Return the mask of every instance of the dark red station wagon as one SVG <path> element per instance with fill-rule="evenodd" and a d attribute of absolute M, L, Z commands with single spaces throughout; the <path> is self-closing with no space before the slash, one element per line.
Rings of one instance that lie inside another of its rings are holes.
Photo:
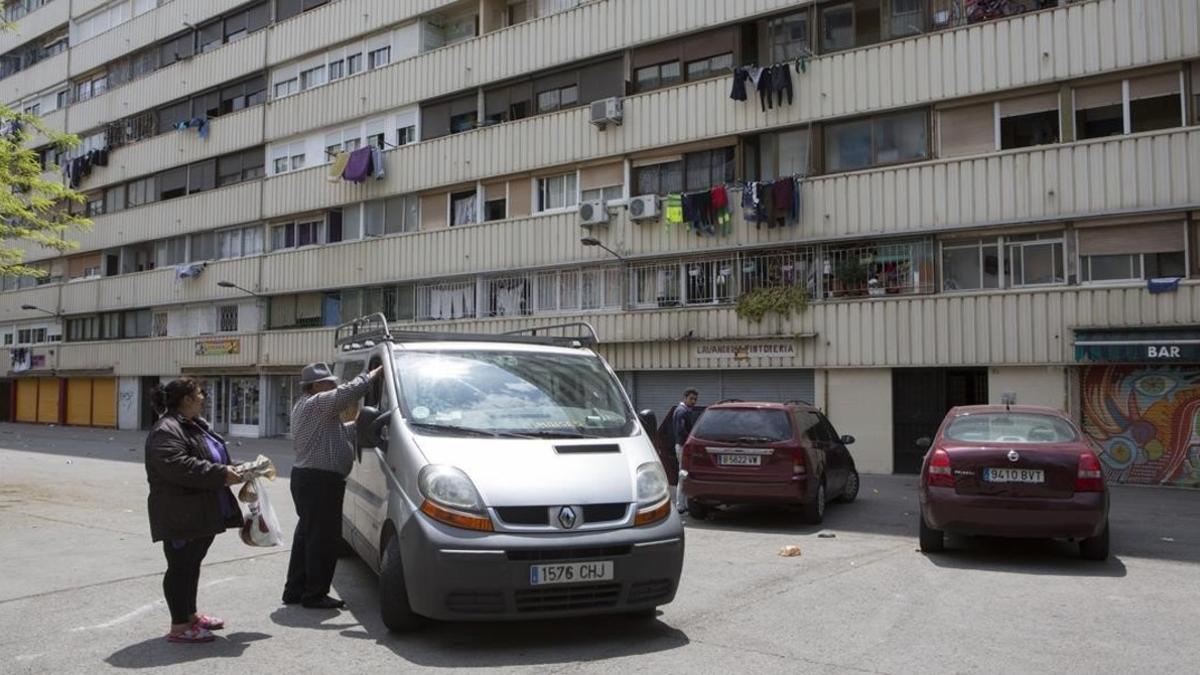
<path fill-rule="evenodd" d="M 683 450 L 684 491 L 692 517 L 703 518 L 715 504 L 801 504 L 805 521 L 813 524 L 822 522 L 827 501 L 837 498 L 848 503 L 856 498 L 859 488 L 859 476 L 847 447 L 855 441 L 851 436 L 838 436 L 831 423 L 816 409 L 805 404 L 787 404 L 738 402 L 712 405 L 700 415 Z"/>
<path fill-rule="evenodd" d="M 922 439 L 919 444 L 928 445 L 920 476 L 920 547 L 925 553 L 943 550 L 945 533 L 1002 537 L 1057 538 L 1077 541 L 1083 558 L 1105 560 L 1109 551 L 1109 496 L 1095 448 L 1066 415 L 1049 407 L 1015 406 L 975 406 L 954 408 L 948 413 L 934 439 Z"/>

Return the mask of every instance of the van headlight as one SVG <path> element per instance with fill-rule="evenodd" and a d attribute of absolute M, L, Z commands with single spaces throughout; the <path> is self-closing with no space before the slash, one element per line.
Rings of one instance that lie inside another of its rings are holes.
<path fill-rule="evenodd" d="M 434 520 L 456 527 L 478 531 L 493 531 L 493 525 L 479 492 L 466 474 L 456 467 L 445 465 L 427 465 L 420 472 L 418 478 L 418 487 L 424 499 L 420 507 L 421 511 Z"/>
<path fill-rule="evenodd" d="M 638 510 L 635 521 L 635 526 L 645 525 L 660 521 L 670 514 L 669 483 L 661 464 L 657 462 L 648 462 L 639 466 L 637 470 L 637 498 Z"/>

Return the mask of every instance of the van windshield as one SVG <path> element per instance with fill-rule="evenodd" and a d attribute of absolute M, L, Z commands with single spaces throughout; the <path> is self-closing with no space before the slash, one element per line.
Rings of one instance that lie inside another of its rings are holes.
<path fill-rule="evenodd" d="M 509 437 L 618 437 L 631 435 L 636 422 L 614 377 L 597 356 L 536 352 L 483 350 L 479 351 L 404 351 L 395 353 L 395 368 L 403 415 L 415 432 L 470 436 L 489 435 Z"/>

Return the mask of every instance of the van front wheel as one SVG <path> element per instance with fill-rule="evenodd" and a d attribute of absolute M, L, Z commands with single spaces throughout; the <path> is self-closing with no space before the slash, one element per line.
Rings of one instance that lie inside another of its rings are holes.
<path fill-rule="evenodd" d="M 382 621 L 389 630 L 395 632 L 408 632 L 418 629 L 424 625 L 425 619 L 412 611 L 407 592 L 401 560 L 398 536 L 392 536 L 386 545 L 381 563 L 380 582 L 380 605 Z"/>

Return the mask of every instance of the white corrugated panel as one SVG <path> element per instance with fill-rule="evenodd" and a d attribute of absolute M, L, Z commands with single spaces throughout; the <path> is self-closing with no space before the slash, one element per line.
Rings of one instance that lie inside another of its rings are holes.
<path fill-rule="evenodd" d="M 44 34 L 68 22 L 70 11 L 71 1 L 55 1 L 43 6 L 15 22 L 9 29 L 0 32 L 0 53 L 5 53 L 18 47 L 36 37 Z"/>

